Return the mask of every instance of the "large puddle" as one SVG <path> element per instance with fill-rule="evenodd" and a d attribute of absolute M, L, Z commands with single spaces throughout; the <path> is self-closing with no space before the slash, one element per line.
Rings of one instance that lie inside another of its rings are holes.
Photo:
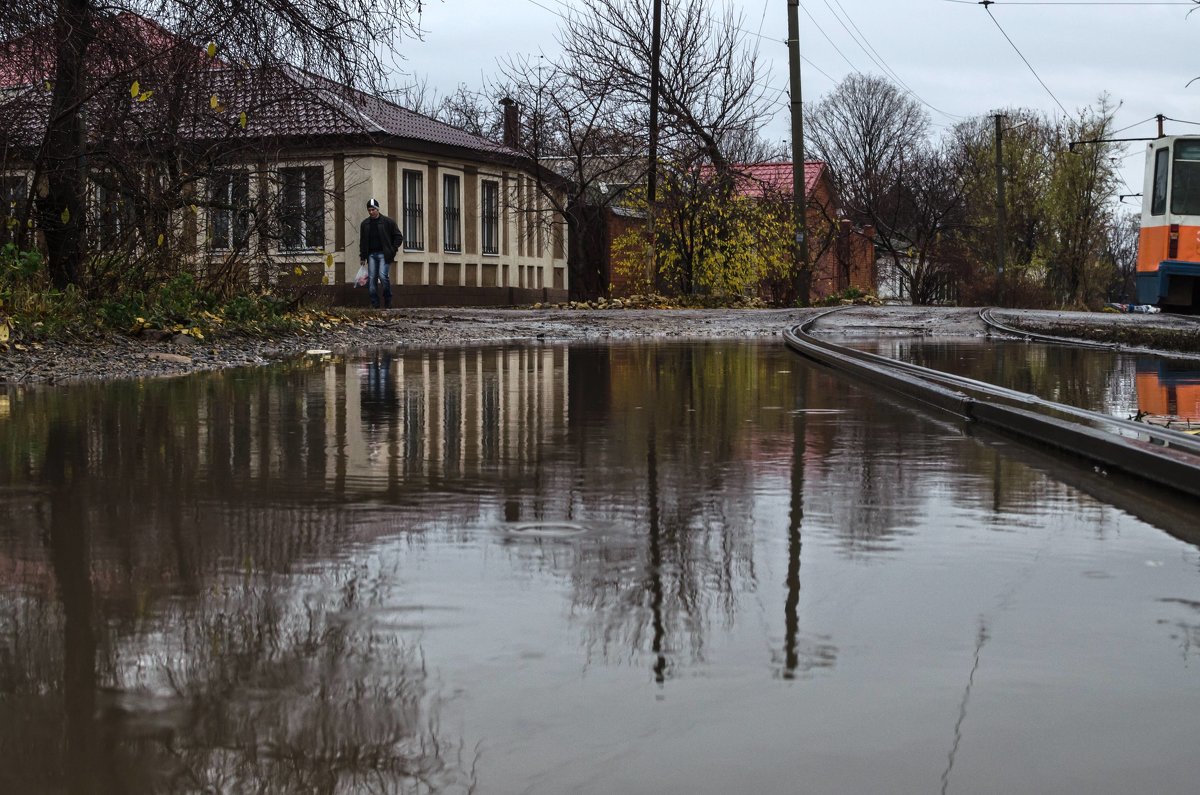
<path fill-rule="evenodd" d="M 883 792 L 1194 793 L 1200 770 L 1192 739 L 1200 734 L 1200 516 L 1197 505 L 927 413 L 809 364 L 777 342 L 744 343 L 506 346 L 311 358 L 272 368 L 153 381 L 8 391 L 0 424 L 0 791 L 379 792 Z M 1094 407 L 1121 414 L 1142 370 L 1114 357 L 1025 368 Z M 984 370 L 987 354 L 955 352 L 971 369 Z"/>

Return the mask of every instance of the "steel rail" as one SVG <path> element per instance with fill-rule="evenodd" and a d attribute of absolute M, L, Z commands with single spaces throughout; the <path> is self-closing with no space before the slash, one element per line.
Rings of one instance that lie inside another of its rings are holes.
<path fill-rule="evenodd" d="M 1119 343 L 1110 343 L 1031 332 L 1006 325 L 993 318 L 993 307 L 983 307 L 978 313 L 982 322 L 991 329 L 1028 341 L 1044 342 L 1110 350 L 1116 350 L 1122 347 Z"/>
<path fill-rule="evenodd" d="M 822 313 L 784 332 L 785 343 L 799 354 L 968 421 L 1003 430 L 1035 442 L 1083 456 L 1110 469 L 1119 470 L 1200 498 L 1200 438 L 1039 398 L 1029 394 L 843 346 L 811 335 L 811 327 L 828 313 Z"/>

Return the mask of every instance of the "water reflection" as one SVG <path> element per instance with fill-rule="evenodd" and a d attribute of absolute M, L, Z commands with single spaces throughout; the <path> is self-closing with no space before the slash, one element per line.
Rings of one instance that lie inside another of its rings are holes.
<path fill-rule="evenodd" d="M 1200 361 L 1163 358 L 1093 349 L 988 341 L 933 342 L 921 340 L 866 340 L 861 346 L 925 366 L 1022 391 L 1067 404 L 1183 430 L 1200 429 Z"/>
<path fill-rule="evenodd" d="M 0 426 L 0 744 L 0 791 L 705 791 L 787 791 L 801 773 L 823 791 L 881 791 L 870 771 L 891 770 L 890 790 L 929 791 L 993 782 L 1012 791 L 1043 789 L 990 766 L 978 748 L 1013 742 L 1026 719 L 1003 704 L 1098 710 L 1093 726 L 1127 719 L 1132 698 L 1166 710 L 1157 689 L 1168 682 L 1187 711 L 1121 748 L 1090 738 L 1130 769 L 1145 770 L 1162 738 L 1200 728 L 1200 707 L 1184 685 L 1196 658 L 1196 542 L 1184 530 L 1195 508 L 873 395 L 772 345 L 715 343 L 702 345 L 500 346 L 315 358 L 267 369 L 157 381 L 9 391 Z M 1057 672 L 1104 679 L 1122 670 L 1110 711 L 1063 685 Z M 1034 759 L 1043 743 L 1008 750 L 1010 758 Z M 1153 678 L 1135 674 L 1149 658 Z"/>
<path fill-rule="evenodd" d="M 1144 421 L 1186 431 L 1200 431 L 1200 361 L 1184 361 L 1141 358 L 1136 363 L 1136 380 L 1138 399 L 1138 417 Z"/>

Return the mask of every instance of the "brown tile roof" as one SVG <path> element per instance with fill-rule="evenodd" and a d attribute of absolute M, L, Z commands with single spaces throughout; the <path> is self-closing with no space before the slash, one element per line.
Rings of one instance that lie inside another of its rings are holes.
<path fill-rule="evenodd" d="M 162 120 L 168 95 L 192 108 L 182 126 L 193 141 L 276 139 L 360 138 L 366 142 L 418 147 L 431 144 L 496 157 L 521 158 L 519 153 L 498 143 L 409 110 L 387 100 L 334 83 L 328 79 L 289 66 L 249 70 L 204 57 L 211 66 L 188 75 L 193 84 L 185 89 L 164 87 L 143 104 L 129 96 L 129 86 L 113 86 L 107 98 L 99 97 L 93 102 L 112 101 L 92 124 L 94 135 L 101 124 L 112 126 L 115 118 L 132 125 L 127 132 L 138 137 L 153 135 L 154 122 Z M 35 146 L 44 131 L 49 95 L 43 86 L 55 67 L 35 32 L 0 45 L 0 135 L 12 142 Z M 114 18 L 113 24 L 127 26 L 130 37 L 145 46 L 166 49 L 179 46 L 179 40 L 153 22 L 129 13 Z M 92 63 L 93 75 L 119 68 L 99 57 Z M 153 75 L 141 78 L 142 88 L 155 88 Z M 209 107 L 211 96 L 217 96 L 218 108 Z M 240 124 L 243 111 L 246 115 L 245 127 Z"/>

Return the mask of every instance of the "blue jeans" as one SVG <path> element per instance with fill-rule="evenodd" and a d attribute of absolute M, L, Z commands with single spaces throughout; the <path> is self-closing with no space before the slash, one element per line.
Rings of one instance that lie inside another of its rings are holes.
<path fill-rule="evenodd" d="M 389 278 L 390 264 L 385 258 L 384 253 L 370 253 L 367 260 L 368 270 L 368 289 L 371 307 L 379 308 L 379 297 L 376 284 L 377 279 L 382 283 L 384 306 L 390 308 L 392 297 L 391 287 Z"/>

